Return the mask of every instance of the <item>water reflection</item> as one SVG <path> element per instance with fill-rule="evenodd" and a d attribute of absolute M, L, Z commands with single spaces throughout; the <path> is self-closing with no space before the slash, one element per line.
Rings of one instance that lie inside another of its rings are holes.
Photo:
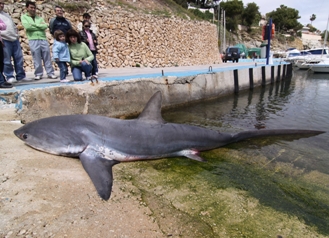
<path fill-rule="evenodd" d="M 296 71 L 293 78 L 275 82 L 276 83 L 241 92 L 237 95 L 231 95 L 213 100 L 169 110 L 163 113 L 165 120 L 173 122 L 190 124 L 202 126 L 225 132 L 234 133 L 246 130 L 263 129 L 311 129 L 328 131 L 329 112 L 327 105 L 329 98 L 329 76 L 323 75 L 310 74 L 304 71 Z M 264 140 L 253 140 L 232 145 L 231 148 L 245 151 L 246 155 L 253 156 L 257 147 L 257 153 L 261 153 L 266 157 L 273 162 L 287 162 L 292 164 L 297 167 L 307 170 L 318 170 L 324 173 L 329 173 L 329 160 L 328 152 L 329 132 L 315 137 L 293 141 L 286 141 L 278 139 L 266 139 L 267 143 L 264 146 Z M 271 160 L 275 157 L 274 161 Z"/>

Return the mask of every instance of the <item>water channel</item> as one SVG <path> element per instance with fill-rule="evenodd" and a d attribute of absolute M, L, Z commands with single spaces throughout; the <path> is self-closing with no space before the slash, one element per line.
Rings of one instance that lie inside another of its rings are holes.
<path fill-rule="evenodd" d="M 329 75 L 312 73 L 305 71 L 295 71 L 293 77 L 267 86 L 205 102 L 193 104 L 165 111 L 162 115 L 166 121 L 196 125 L 206 127 L 224 132 L 234 133 L 246 130 L 261 129 L 311 129 L 328 131 L 324 134 L 309 138 L 281 137 L 249 140 L 233 144 L 200 154 L 209 162 L 202 163 L 183 158 L 168 159 L 137 163 L 137 176 L 133 182 L 146 194 L 145 199 L 157 218 L 161 228 L 169 234 L 172 229 L 180 230 L 180 235 L 193 237 L 329 237 L 329 109 Z M 190 228 L 184 231 L 186 225 Z"/>
<path fill-rule="evenodd" d="M 280 150 L 284 149 L 285 153 L 280 154 L 274 161 L 289 162 L 296 166 L 306 170 L 317 170 L 322 172 L 329 173 L 329 109 L 328 105 L 329 101 L 329 75 L 323 74 L 314 74 L 297 70 L 292 79 L 287 79 L 265 87 L 259 87 L 251 91 L 245 91 L 241 93 L 223 98 L 186 107 L 179 108 L 164 113 L 164 117 L 167 121 L 205 126 L 215 130 L 226 132 L 235 133 L 246 130 L 261 129 L 311 129 L 328 131 L 328 133 L 315 137 L 289 142 L 277 140 L 272 144 L 280 145 Z M 273 157 L 267 146 L 262 146 L 259 149 L 269 157 Z M 298 153 L 301 157 L 297 160 L 289 161 L 289 153 Z M 250 141 L 246 143 L 247 147 L 242 142 L 237 148 L 249 149 L 248 145 L 254 143 Z M 250 147 L 252 151 L 256 145 L 255 144 Z"/>

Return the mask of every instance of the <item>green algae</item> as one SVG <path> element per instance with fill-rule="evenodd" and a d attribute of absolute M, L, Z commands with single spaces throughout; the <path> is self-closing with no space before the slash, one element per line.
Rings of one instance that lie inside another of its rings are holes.
<path fill-rule="evenodd" d="M 153 211 L 152 215 L 164 233 L 171 236 L 192 237 L 324 237 L 329 235 L 329 197 L 328 176 L 316 171 L 306 172 L 293 166 L 289 163 L 277 162 L 269 163 L 269 159 L 260 154 L 248 158 L 244 150 L 239 150 L 226 147 L 201 154 L 208 162 L 202 163 L 183 158 L 175 158 L 129 164 L 124 173 L 141 192 L 145 204 Z M 282 152 L 278 151 L 277 156 Z"/>

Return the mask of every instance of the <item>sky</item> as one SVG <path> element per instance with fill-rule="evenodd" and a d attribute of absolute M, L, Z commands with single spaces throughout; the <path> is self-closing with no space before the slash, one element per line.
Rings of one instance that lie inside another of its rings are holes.
<path fill-rule="evenodd" d="M 264 15 L 269 12 L 274 11 L 282 5 L 298 10 L 299 12 L 300 19 L 297 20 L 304 25 L 312 23 L 309 20 L 313 13 L 316 15 L 316 19 L 313 21 L 312 25 L 316 28 L 322 32 L 327 29 L 326 28 L 329 15 L 329 0 L 242 0 L 245 7 L 249 3 L 255 2 L 259 6 L 259 10 L 262 15 Z"/>

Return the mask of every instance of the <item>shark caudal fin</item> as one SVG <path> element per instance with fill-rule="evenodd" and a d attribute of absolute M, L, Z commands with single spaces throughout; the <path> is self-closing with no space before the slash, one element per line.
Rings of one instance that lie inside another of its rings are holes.
<path fill-rule="evenodd" d="M 240 141 L 251 138 L 263 137 L 272 136 L 281 136 L 285 135 L 290 136 L 296 136 L 296 139 L 305 138 L 318 135 L 326 132 L 325 131 L 309 130 L 286 129 L 281 129 L 277 130 L 273 129 L 274 130 L 264 130 L 246 131 L 238 133 L 232 136 L 232 141 L 229 143 L 232 143 Z"/>
<path fill-rule="evenodd" d="M 141 120 L 150 122 L 161 123 L 165 123 L 164 119 L 162 118 L 161 111 L 162 99 L 162 95 L 160 91 L 158 91 L 150 98 L 145 107 L 141 113 L 138 118 L 138 120 Z"/>
<path fill-rule="evenodd" d="M 91 150 L 86 149 L 79 157 L 85 170 L 88 174 L 92 181 L 99 195 L 102 199 L 107 200 L 110 198 L 112 189 L 113 181 L 112 167 L 120 162 L 113 160 L 108 160 L 93 154 L 97 154 Z"/>

